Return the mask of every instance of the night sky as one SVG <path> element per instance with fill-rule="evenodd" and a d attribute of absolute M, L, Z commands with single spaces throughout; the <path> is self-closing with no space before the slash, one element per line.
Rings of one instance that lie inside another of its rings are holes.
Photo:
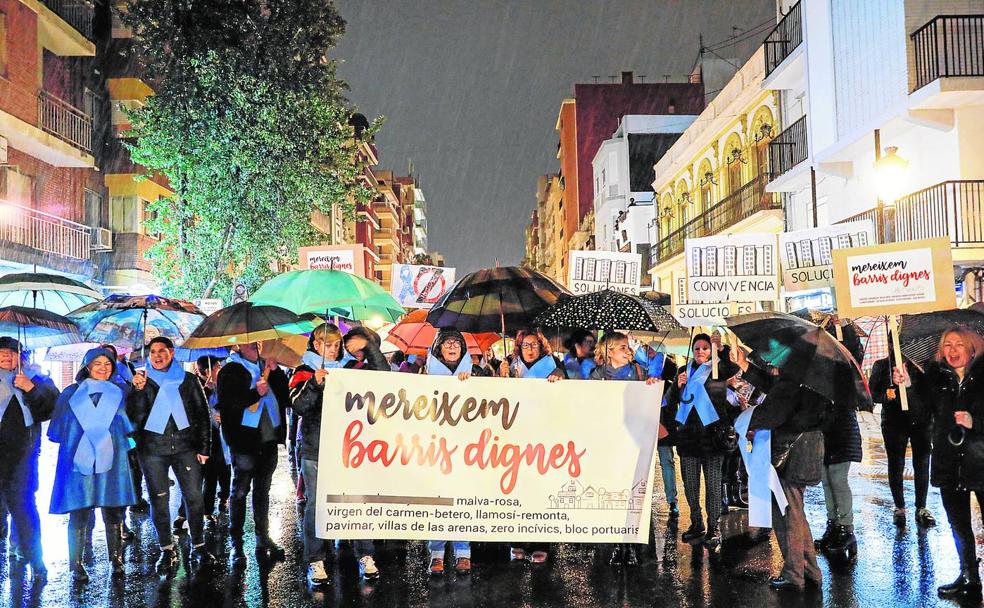
<path fill-rule="evenodd" d="M 534 208 L 537 176 L 558 171 L 556 121 L 562 99 L 570 96 L 575 82 L 608 82 L 625 69 L 646 76 L 645 81 L 683 80 L 698 58 L 699 34 L 718 55 L 706 54 L 705 77 L 709 97 L 727 81 L 734 69 L 723 60 L 741 65 L 764 39 L 775 20 L 775 0 L 514 0 L 337 0 L 339 10 L 348 23 L 347 32 L 333 53 L 343 61 L 339 74 L 351 85 L 350 99 L 368 118 L 387 117 L 377 139 L 381 168 L 405 174 L 411 161 L 428 203 L 429 248 L 445 254 L 447 265 L 459 267 L 459 276 L 500 259 L 503 264 L 518 264 L 523 256 L 525 227 Z"/>

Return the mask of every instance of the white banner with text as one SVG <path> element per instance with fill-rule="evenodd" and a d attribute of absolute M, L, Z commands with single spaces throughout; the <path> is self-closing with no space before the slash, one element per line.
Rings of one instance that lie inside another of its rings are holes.
<path fill-rule="evenodd" d="M 777 239 L 775 234 L 737 234 L 731 235 L 685 239 L 688 301 L 692 303 L 698 302 L 763 301 L 773 301 L 779 298 Z"/>

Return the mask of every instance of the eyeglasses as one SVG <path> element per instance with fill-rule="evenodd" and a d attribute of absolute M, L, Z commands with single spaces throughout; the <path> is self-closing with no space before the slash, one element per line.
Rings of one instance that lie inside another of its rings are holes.
<path fill-rule="evenodd" d="M 526 342 L 528 343 L 523 343 L 521 344 L 521 348 L 525 350 L 533 350 L 540 347 L 538 342 Z"/>

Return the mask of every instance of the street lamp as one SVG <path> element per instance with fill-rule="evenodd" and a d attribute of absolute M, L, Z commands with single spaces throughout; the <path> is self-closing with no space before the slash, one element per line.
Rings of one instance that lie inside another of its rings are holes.
<path fill-rule="evenodd" d="M 883 208 L 883 228 L 884 242 L 894 242 L 895 238 L 894 229 L 895 221 L 896 201 L 904 194 L 908 180 L 908 168 L 909 162 L 897 154 L 897 147 L 890 146 L 885 149 L 885 155 L 878 154 L 874 164 L 875 172 L 876 189 L 880 204 Z"/>

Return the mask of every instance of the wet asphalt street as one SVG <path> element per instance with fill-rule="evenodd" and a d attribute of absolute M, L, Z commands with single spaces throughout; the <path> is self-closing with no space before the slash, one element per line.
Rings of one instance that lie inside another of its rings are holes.
<path fill-rule="evenodd" d="M 603 606 L 715 606 L 727 607 L 858 606 L 951 606 L 956 604 L 936 599 L 936 587 L 955 578 L 958 563 L 937 490 L 930 490 L 929 506 L 941 523 L 928 531 L 918 529 L 912 520 L 912 480 L 907 480 L 908 526 L 900 530 L 892 524 L 892 507 L 880 434 L 875 418 L 864 419 L 865 462 L 851 468 L 859 551 L 857 564 L 837 566 L 820 557 L 824 589 L 802 594 L 770 591 L 765 582 L 782 566 L 778 548 L 771 533 L 767 542 L 753 543 L 745 533 L 746 511 L 733 511 L 721 519 L 725 542 L 716 555 L 677 540 L 689 521 L 681 485 L 680 529 L 667 522 L 665 503 L 654 508 L 654 540 L 643 551 L 640 567 L 621 571 L 608 566 L 609 548 L 584 545 L 559 545 L 552 563 L 540 566 L 508 563 L 504 547 L 477 547 L 473 574 L 467 578 L 450 575 L 431 580 L 425 573 L 427 557 L 423 542 L 391 543 L 379 547 L 377 561 L 383 577 L 373 583 L 359 582 L 353 562 L 342 554 L 333 566 L 334 584 L 324 592 L 312 593 L 305 586 L 305 565 L 298 562 L 301 548 L 293 482 L 285 452 L 273 484 L 271 530 L 287 551 L 287 560 L 271 566 L 258 566 L 248 545 L 250 564 L 237 574 L 230 565 L 228 536 L 219 532 L 209 538 L 218 562 L 208 571 L 191 576 L 187 567 L 187 535 L 182 538 L 183 562 L 174 578 L 162 581 L 153 570 L 158 553 L 149 514 L 130 514 L 127 520 L 138 536 L 126 549 L 126 579 L 116 584 L 110 580 L 101 521 L 94 532 L 96 563 L 89 568 L 91 580 L 87 585 L 73 585 L 66 568 L 66 516 L 42 516 L 45 558 L 50 572 L 48 585 L 37 590 L 0 556 L 0 606 L 206 606 L 213 608 L 248 606 L 368 606 L 377 607 L 428 606 L 452 607 Z M 45 443 L 42 458 L 42 487 L 37 496 L 40 509 L 47 511 L 55 445 Z M 807 492 L 807 511 L 815 535 L 821 534 L 825 519 L 822 492 L 818 486 Z M 979 546 L 981 524 L 974 509 Z"/>

